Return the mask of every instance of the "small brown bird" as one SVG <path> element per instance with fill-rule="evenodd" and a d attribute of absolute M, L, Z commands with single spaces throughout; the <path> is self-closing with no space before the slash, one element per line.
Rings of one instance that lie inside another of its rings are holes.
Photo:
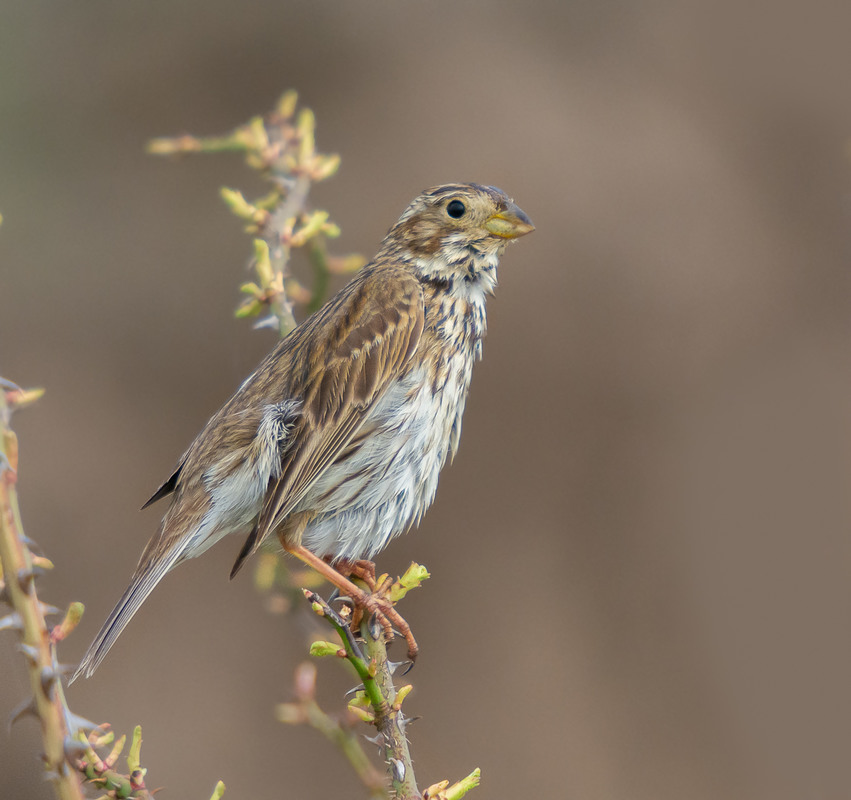
<path fill-rule="evenodd" d="M 273 533 L 285 549 L 321 573 L 362 607 L 395 624 L 406 637 L 411 658 L 418 649 L 408 626 L 380 593 L 367 594 L 345 577 L 354 574 L 370 580 L 370 560 L 393 538 L 418 522 L 434 498 L 439 472 L 458 447 L 462 416 L 474 362 L 480 357 L 486 328 L 485 299 L 496 286 L 498 260 L 507 242 L 535 230 L 528 216 L 499 189 L 475 184 L 450 184 L 427 190 L 415 199 L 387 234 L 376 256 L 343 290 L 282 340 L 206 425 L 181 458 L 175 470 L 144 507 L 170 495 L 172 500 L 157 532 L 146 546 L 129 586 L 102 627 L 73 677 L 92 674 L 153 588 L 175 565 L 199 555 L 227 534 L 248 534 L 231 574 Z"/>

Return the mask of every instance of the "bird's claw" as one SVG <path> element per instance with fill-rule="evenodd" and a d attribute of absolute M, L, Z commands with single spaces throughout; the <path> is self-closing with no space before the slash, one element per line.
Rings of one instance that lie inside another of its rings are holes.
<path fill-rule="evenodd" d="M 350 625 L 353 632 L 359 630 L 365 612 L 369 614 L 371 618 L 369 622 L 370 634 L 377 638 L 382 630 L 386 642 L 393 641 L 397 633 L 405 638 L 408 646 L 408 658 L 412 663 L 417 656 L 419 648 L 408 624 L 395 609 L 392 602 L 385 593 L 393 581 L 384 581 L 381 586 L 373 593 L 362 592 L 360 596 L 353 598 L 353 612 Z"/>
<path fill-rule="evenodd" d="M 394 626 L 405 639 L 408 646 L 408 658 L 412 662 L 416 659 L 419 649 L 410 627 L 394 607 L 392 601 L 381 592 L 366 596 L 363 607 L 376 617 L 384 632 L 385 640 L 391 642 L 394 638 Z"/>

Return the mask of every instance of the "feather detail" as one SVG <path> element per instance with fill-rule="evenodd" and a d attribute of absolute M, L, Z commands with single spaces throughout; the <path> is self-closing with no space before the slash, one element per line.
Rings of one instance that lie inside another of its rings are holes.
<path fill-rule="evenodd" d="M 156 586 L 182 555 L 179 550 L 173 550 L 152 563 L 140 563 L 128 587 L 106 620 L 71 679 L 70 684 L 81 676 L 90 677 L 98 667 L 127 625 Z"/>
<path fill-rule="evenodd" d="M 362 424 L 368 413 L 390 384 L 400 376 L 414 353 L 423 331 L 424 319 L 423 291 L 418 281 L 398 267 L 387 266 L 368 270 L 356 287 L 329 316 L 328 324 L 333 325 L 332 346 L 314 359 L 300 393 L 304 400 L 304 418 L 297 440 L 283 465 L 280 478 L 270 489 L 251 537 L 252 543 L 249 551 L 241 552 L 234 569 L 238 569 L 244 559 L 258 548 L 269 534 L 276 529 L 304 497 L 325 468 L 343 452 Z"/>
<path fill-rule="evenodd" d="M 176 489 L 181 471 L 183 467 L 183 463 L 181 463 L 172 474 L 156 491 L 146 503 L 142 506 L 140 510 L 144 510 L 159 500 L 173 493 Z"/>

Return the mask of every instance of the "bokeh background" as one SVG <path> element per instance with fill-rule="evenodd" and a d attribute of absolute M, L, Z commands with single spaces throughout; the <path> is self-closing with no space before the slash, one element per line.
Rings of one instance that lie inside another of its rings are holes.
<path fill-rule="evenodd" d="M 261 190 L 235 157 L 157 160 L 142 151 L 153 135 L 221 133 L 269 107 L 290 86 L 317 112 L 319 148 L 343 154 L 342 171 L 313 194 L 343 228 L 339 250 L 369 253 L 420 188 L 456 179 L 502 186 L 532 216 L 539 230 L 507 251 L 468 407 L 461 450 L 421 528 L 384 551 L 379 567 L 396 572 L 416 558 L 435 575 L 403 608 L 423 647 L 407 708 L 423 718 L 410 730 L 420 786 L 483 768 L 482 798 L 813 799 L 851 797 L 851 642 L 849 638 L 849 262 L 850 8 L 842 3 L 617 2 L 228 2 L 66 3 L 4 3 L 0 35 L 0 367 L 7 378 L 48 388 L 43 402 L 14 419 L 21 443 L 20 489 L 27 529 L 58 565 L 41 590 L 56 605 L 82 599 L 89 612 L 60 655 L 75 662 L 120 593 L 159 515 L 138 510 L 198 430 L 272 344 L 273 336 L 232 318 L 250 244 L 216 195 L 221 185 Z M 67 694 L 75 711 L 125 731 L 142 723 L 150 786 L 164 786 L 163 798 L 206 798 L 219 777 L 233 798 L 359 796 L 338 756 L 315 732 L 278 725 L 272 706 L 290 698 L 292 670 L 305 654 L 305 617 L 268 614 L 247 573 L 228 583 L 236 540 L 171 574 L 152 596 L 93 680 L 75 684 Z M 0 797 L 26 800 L 52 796 L 39 774 L 37 728 L 30 719 L 0 737 Z M 9 633 L 0 635 L 0 717 L 8 714 L 27 691 L 19 656 Z M 328 664 L 321 673 L 326 705 L 339 708 L 346 685 Z"/>

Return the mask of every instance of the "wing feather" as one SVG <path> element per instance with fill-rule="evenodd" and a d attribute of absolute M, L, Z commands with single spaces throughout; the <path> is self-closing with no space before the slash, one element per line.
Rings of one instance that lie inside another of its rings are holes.
<path fill-rule="evenodd" d="M 286 453 L 279 478 L 270 484 L 259 517 L 234 566 L 234 574 L 241 564 L 290 514 L 325 470 L 343 452 L 361 427 L 369 412 L 396 378 L 402 374 L 417 347 L 424 325 L 424 300 L 419 282 L 404 269 L 387 267 L 370 271 L 325 317 L 310 338 L 314 351 L 307 354 L 307 365 L 301 386 L 293 386 L 294 395 L 303 399 L 301 420 Z"/>
<path fill-rule="evenodd" d="M 178 466 L 168 479 L 162 484 L 145 504 L 140 509 L 144 510 L 159 500 L 173 493 L 177 486 L 184 464 L 183 459 Z"/>

